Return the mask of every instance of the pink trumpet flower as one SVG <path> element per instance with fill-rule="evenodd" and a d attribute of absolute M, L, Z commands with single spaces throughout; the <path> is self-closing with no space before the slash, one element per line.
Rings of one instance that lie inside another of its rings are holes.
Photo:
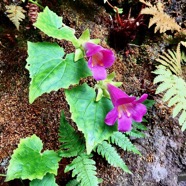
<path fill-rule="evenodd" d="M 114 106 L 114 108 L 106 115 L 105 122 L 108 125 L 114 125 L 117 119 L 118 121 L 118 130 L 121 132 L 126 132 L 131 130 L 132 126 L 132 120 L 133 120 L 137 122 L 141 122 L 144 115 L 146 114 L 147 110 L 146 106 L 142 104 L 147 98 L 148 95 L 147 94 L 143 94 L 137 101 L 136 97 L 132 96 L 131 97 L 124 92 L 118 88 L 110 84 L 107 85 L 107 86 L 109 94 L 110 94 L 112 102 Z"/>
<path fill-rule="evenodd" d="M 115 60 L 115 58 L 114 54 L 111 50 L 103 48 L 102 46 L 90 42 L 86 42 L 84 45 L 85 50 L 86 52 L 86 56 L 88 59 L 88 66 L 89 68 L 92 72 L 94 79 L 97 80 L 97 81 L 106 79 L 107 75 L 106 68 L 107 68 L 111 67 Z"/>

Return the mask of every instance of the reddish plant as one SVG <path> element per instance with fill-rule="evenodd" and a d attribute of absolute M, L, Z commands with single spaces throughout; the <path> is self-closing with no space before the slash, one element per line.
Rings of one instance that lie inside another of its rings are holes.
<path fill-rule="evenodd" d="M 118 12 L 118 8 L 113 6 L 107 1 L 108 5 L 112 7 L 116 12 L 116 15 L 113 21 L 113 27 L 111 28 L 110 37 L 110 45 L 116 49 L 122 49 L 127 46 L 127 44 L 135 39 L 138 32 L 139 32 L 139 28 L 143 25 L 144 25 L 144 18 L 143 20 L 144 15 L 140 14 L 135 18 L 131 17 L 131 9 L 129 12 L 128 16 L 120 16 Z"/>

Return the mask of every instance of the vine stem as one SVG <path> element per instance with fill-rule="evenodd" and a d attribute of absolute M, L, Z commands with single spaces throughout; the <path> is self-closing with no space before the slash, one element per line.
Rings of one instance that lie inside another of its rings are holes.
<path fill-rule="evenodd" d="M 0 174 L 0 176 L 5 177 L 7 176 L 4 174 Z"/>
<path fill-rule="evenodd" d="M 31 0 L 28 1 L 36 5 L 42 9 L 44 9 L 44 7 L 40 5 L 37 1 Z"/>
<path fill-rule="evenodd" d="M 116 11 L 117 19 L 120 25 L 122 26 L 122 22 L 120 17 L 119 14 L 118 9 L 115 5 L 114 7 L 108 0 L 106 1 L 108 5 Z"/>

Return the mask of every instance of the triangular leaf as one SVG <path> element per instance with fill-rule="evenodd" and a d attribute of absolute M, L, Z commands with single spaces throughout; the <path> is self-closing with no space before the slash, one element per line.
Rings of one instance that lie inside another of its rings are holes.
<path fill-rule="evenodd" d="M 85 41 L 86 42 L 90 40 L 90 33 L 89 29 L 86 29 L 79 38 L 79 41 L 82 45 Z"/>
<path fill-rule="evenodd" d="M 52 150 L 47 150 L 42 153 L 41 152 L 41 151 L 43 147 L 42 141 L 35 135 L 30 136 L 32 137 L 28 137 L 24 139 L 21 139 L 17 149 L 14 152 L 11 158 L 7 173 L 6 181 L 9 181 L 17 178 L 33 180 L 34 179 L 41 179 L 47 174 L 45 173 L 49 173 L 57 175 L 58 163 L 59 160 L 60 162 L 60 158 L 57 153 Z"/>
<path fill-rule="evenodd" d="M 64 51 L 61 47 L 54 43 L 54 44 L 46 42 L 42 43 L 34 43 L 28 42 L 28 52 L 29 56 L 27 59 L 27 65 L 26 67 L 29 71 L 31 80 L 29 92 L 29 100 L 31 104 L 36 98 L 40 96 L 44 93 L 48 93 L 55 90 L 56 91 L 61 88 L 67 88 L 71 85 L 77 84 L 81 78 L 89 76 L 92 74 L 87 66 L 87 64 L 84 59 L 74 62 L 74 54 L 67 54 L 65 59 L 62 59 L 64 55 Z"/>
<path fill-rule="evenodd" d="M 78 61 L 78 60 L 83 58 L 84 57 L 84 53 L 82 49 L 81 48 L 77 48 L 75 51 L 75 55 L 74 60 L 75 62 Z"/>
<path fill-rule="evenodd" d="M 74 34 L 75 32 L 75 30 L 67 26 L 62 23 L 62 17 L 60 17 L 55 13 L 52 11 L 47 7 L 46 7 L 43 12 L 39 13 L 37 19 L 37 20 L 34 24 L 34 26 L 38 28 L 42 31 L 49 36 L 60 40 L 63 39 L 70 41 L 76 46 L 78 47 L 79 45 L 78 41 Z"/>
<path fill-rule="evenodd" d="M 63 112 L 62 111 L 60 122 L 59 136 L 60 136 L 59 140 L 61 144 L 60 148 L 61 150 L 60 155 L 63 157 L 69 157 L 76 156 L 81 152 L 85 150 L 85 144 L 84 146 L 83 141 L 75 131 L 73 127 L 71 127 L 69 123 L 66 120 Z"/>
<path fill-rule="evenodd" d="M 52 174 L 47 173 L 43 178 L 42 180 L 38 179 L 35 179 L 30 182 L 30 186 L 57 186 L 57 184 L 56 184 L 54 175 Z"/>
<path fill-rule="evenodd" d="M 65 92 L 68 104 L 70 105 L 70 111 L 72 114 L 72 118 L 76 123 L 78 127 L 79 130 L 83 132 L 86 140 L 86 145 L 87 153 L 89 154 L 92 150 L 98 143 L 102 143 L 102 141 L 108 139 L 116 129 L 116 125 L 114 126 L 109 126 L 104 123 L 104 120 L 107 113 L 113 108 L 112 104 L 110 100 L 106 98 L 102 98 L 99 102 L 95 102 L 96 94 L 93 88 L 90 87 L 86 84 L 82 84 L 84 85 L 78 86 L 70 90 L 66 90 Z"/>

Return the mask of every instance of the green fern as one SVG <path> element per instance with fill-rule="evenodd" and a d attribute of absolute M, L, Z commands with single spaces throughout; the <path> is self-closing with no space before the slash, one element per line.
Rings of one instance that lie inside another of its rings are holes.
<path fill-rule="evenodd" d="M 131 131 L 124 133 L 128 136 L 131 136 L 137 138 L 144 138 L 145 136 L 146 135 L 142 132 L 140 131 L 143 130 L 147 130 L 147 127 L 145 126 L 141 123 L 133 122 L 132 125 L 133 127 Z M 143 117 L 143 122 L 148 122 L 144 119 Z"/>
<path fill-rule="evenodd" d="M 126 135 L 119 132 L 114 132 L 112 136 L 111 137 L 111 142 L 117 145 L 125 151 L 126 150 L 134 153 L 137 154 L 141 155 L 141 154 L 138 150 L 135 145 L 134 146 Z"/>
<path fill-rule="evenodd" d="M 153 72 L 158 75 L 154 80 L 154 83 L 160 83 L 156 91 L 156 95 L 157 94 L 164 92 L 165 92 L 164 96 L 163 97 L 163 101 L 168 102 L 168 106 L 170 107 L 174 105 L 173 112 L 173 117 L 176 117 L 179 113 L 179 123 L 182 127 L 182 131 L 186 129 L 186 106 L 185 108 L 186 102 L 186 93 L 185 95 L 186 87 L 186 83 L 182 78 L 175 75 L 168 69 L 164 66 L 162 65 L 160 65 L 156 68 L 158 69 Z"/>
<path fill-rule="evenodd" d="M 126 135 L 137 138 L 144 138 L 145 136 L 145 134 L 137 130 L 133 129 L 129 132 L 126 132 Z"/>
<path fill-rule="evenodd" d="M 98 144 L 97 148 L 95 150 L 96 152 L 108 161 L 108 163 L 115 167 L 119 167 L 123 170 L 128 173 L 132 173 L 130 171 L 120 156 L 117 152 L 115 148 L 110 144 L 105 141 L 104 141 L 100 144 Z"/>
<path fill-rule="evenodd" d="M 77 156 L 77 155 L 85 150 L 85 147 L 84 142 L 75 131 L 73 127 L 71 127 L 71 126 L 66 120 L 63 112 L 62 112 L 60 121 L 59 136 L 60 137 L 59 140 L 61 144 L 60 149 L 61 149 L 60 154 L 63 157 L 72 157 Z"/>
<path fill-rule="evenodd" d="M 65 169 L 65 173 L 72 170 L 72 177 L 77 176 L 77 181 L 81 183 L 79 184 L 82 186 L 98 186 L 98 178 L 96 176 L 96 170 L 95 161 L 91 159 L 92 157 L 92 155 L 89 155 L 82 153 L 74 159 L 71 163 L 72 164 L 67 165 Z"/>

